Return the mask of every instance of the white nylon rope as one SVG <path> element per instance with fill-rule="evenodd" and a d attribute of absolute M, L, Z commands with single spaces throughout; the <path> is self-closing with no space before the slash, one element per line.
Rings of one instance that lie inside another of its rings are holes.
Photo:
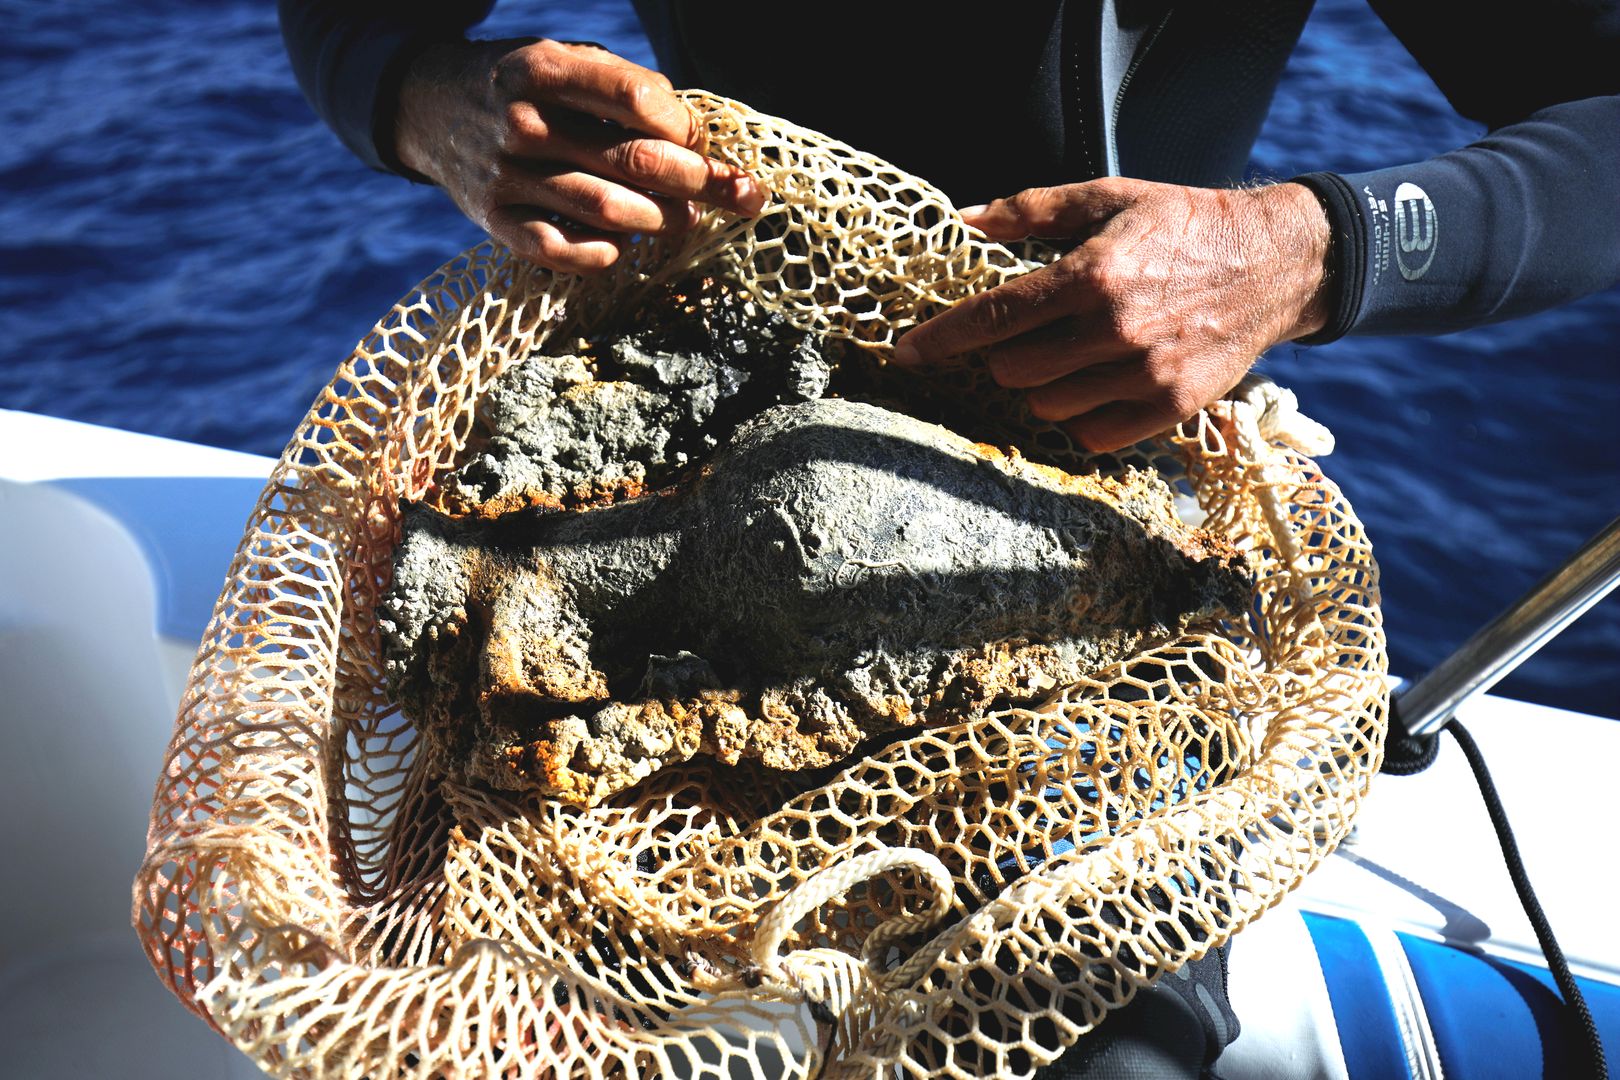
<path fill-rule="evenodd" d="M 936 924 L 949 910 L 955 887 L 950 872 L 936 855 L 919 849 L 886 847 L 859 855 L 818 871 L 788 892 L 757 925 L 750 946 L 751 969 L 726 972 L 693 955 L 691 980 L 706 991 L 719 993 L 735 989 L 738 983 L 781 1000 L 808 1002 L 825 1022 L 837 1023 L 857 1001 L 911 981 L 915 964 L 907 961 L 893 972 L 883 972 L 884 957 L 891 944 L 909 934 Z M 931 889 L 933 896 L 927 909 L 893 916 L 874 929 L 864 944 L 861 959 L 832 948 L 806 948 L 778 958 L 781 943 L 802 918 L 855 886 L 883 874 L 908 869 Z"/>
<path fill-rule="evenodd" d="M 755 963 L 767 970 L 776 966 L 776 953 L 783 939 L 798 921 L 834 897 L 871 878 L 895 870 L 911 870 L 933 889 L 932 904 L 922 912 L 897 914 L 872 930 L 863 947 L 864 958 L 870 967 L 879 964 L 889 943 L 934 924 L 947 913 L 954 890 L 953 878 L 937 855 L 917 849 L 885 847 L 844 861 L 815 873 L 790 891 L 757 925 L 751 951 Z"/>
<path fill-rule="evenodd" d="M 1280 442 L 1312 458 L 1331 453 L 1336 442 L 1330 430 L 1301 413 L 1294 393 L 1261 376 L 1249 374 L 1238 384 L 1225 404 L 1231 417 L 1240 455 L 1260 465 L 1262 483 L 1255 493 L 1276 549 L 1289 571 L 1289 591 L 1296 603 L 1309 611 L 1311 598 L 1302 551 L 1290 525 L 1290 514 L 1277 492 L 1279 470 L 1274 461 L 1273 441 Z"/>

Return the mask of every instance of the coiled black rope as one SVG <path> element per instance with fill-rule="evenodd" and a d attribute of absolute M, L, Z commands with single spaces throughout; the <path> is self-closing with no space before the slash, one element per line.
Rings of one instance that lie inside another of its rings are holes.
<path fill-rule="evenodd" d="M 1438 733 L 1411 735 L 1399 718 L 1398 699 L 1396 699 L 1391 720 L 1386 738 L 1381 771 L 1390 775 L 1405 776 L 1414 775 L 1429 768 L 1435 761 L 1439 747 Z"/>

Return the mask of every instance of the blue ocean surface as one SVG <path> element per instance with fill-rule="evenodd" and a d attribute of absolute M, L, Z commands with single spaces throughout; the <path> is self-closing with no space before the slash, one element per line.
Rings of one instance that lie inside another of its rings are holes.
<path fill-rule="evenodd" d="M 299 93 L 283 53 L 273 5 L 259 0 L 168 0 L 148 6 L 101 0 L 54 4 L 0 0 L 5 32 L 0 42 L 0 405 L 273 455 L 354 343 L 421 277 L 481 236 L 438 192 L 362 168 L 319 123 Z M 1620 289 L 1536 317 L 1435 339 L 1350 339 L 1319 348 L 1280 347 L 1262 369 L 1299 392 L 1305 410 L 1337 432 L 1340 449 L 1324 463 L 1367 525 L 1380 562 L 1393 671 L 1420 676 L 1620 510 Z M 1357 170 L 1421 159 L 1473 141 L 1483 129 L 1459 117 L 1361 0 L 1322 0 L 1290 65 L 1252 158 L 1255 178 L 1283 178 L 1312 169 Z M 1606 600 L 1499 688 L 1511 696 L 1620 717 L 1620 595 Z M 596 40 L 639 62 L 653 63 L 627 0 L 545 5 L 508 0 L 482 32 L 488 37 L 524 33 Z"/>

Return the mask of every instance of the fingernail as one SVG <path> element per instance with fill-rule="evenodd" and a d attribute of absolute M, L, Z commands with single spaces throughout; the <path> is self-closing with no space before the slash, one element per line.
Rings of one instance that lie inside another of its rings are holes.
<path fill-rule="evenodd" d="M 988 204 L 982 204 L 961 208 L 958 212 L 959 216 L 964 218 L 980 216 L 989 210 Z"/>
<path fill-rule="evenodd" d="M 922 361 L 917 349 L 907 341 L 902 340 L 894 346 L 893 362 L 902 366 L 914 365 Z"/>
<path fill-rule="evenodd" d="M 731 184 L 737 203 L 745 212 L 755 213 L 762 209 L 767 200 L 767 195 L 763 188 L 752 178 L 745 175 L 737 178 Z"/>

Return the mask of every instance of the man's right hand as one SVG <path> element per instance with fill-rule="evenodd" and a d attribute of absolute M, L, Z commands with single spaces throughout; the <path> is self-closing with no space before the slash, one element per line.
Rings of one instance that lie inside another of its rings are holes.
<path fill-rule="evenodd" d="M 521 258 L 563 272 L 602 270 L 617 259 L 628 234 L 671 233 L 690 227 L 697 215 L 694 200 L 746 215 L 760 211 L 766 192 L 743 171 L 696 153 L 702 137 L 695 116 L 674 94 L 667 78 L 595 46 L 545 41 L 457 42 L 431 47 L 413 62 L 402 83 L 395 127 L 395 149 L 400 162 L 442 187 L 468 217 Z"/>

